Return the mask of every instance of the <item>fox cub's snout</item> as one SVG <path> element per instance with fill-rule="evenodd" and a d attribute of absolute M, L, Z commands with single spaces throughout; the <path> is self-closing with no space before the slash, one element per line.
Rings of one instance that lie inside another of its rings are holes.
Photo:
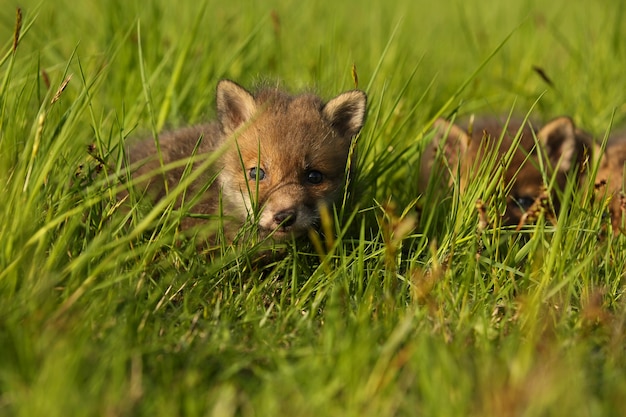
<path fill-rule="evenodd" d="M 192 210 L 203 214 L 223 215 L 231 221 L 225 225 L 226 233 L 232 238 L 249 217 L 257 222 L 261 233 L 279 240 L 292 236 L 299 236 L 318 223 L 320 205 L 332 205 L 342 193 L 352 138 L 358 134 L 364 124 L 367 98 L 364 92 L 357 90 L 345 92 L 325 103 L 314 94 L 291 95 L 277 88 L 263 88 L 253 94 L 232 81 L 223 80 L 218 83 L 216 93 L 217 121 L 167 133 L 160 138 L 160 149 L 164 164 L 186 158 L 195 154 L 210 153 L 219 149 L 223 152 L 213 170 L 203 175 L 191 185 L 191 191 L 202 194 Z M 131 162 L 145 160 L 137 175 L 159 167 L 154 139 L 141 143 L 130 150 Z M 156 176 L 148 182 L 147 190 L 158 199 L 164 194 L 162 177 Z M 171 188 L 179 182 L 183 172 L 181 168 L 168 171 L 166 181 Z M 188 218 L 181 223 L 184 229 L 202 223 L 198 219 Z M 216 177 L 217 181 L 203 191 L 209 181 Z"/>
<path fill-rule="evenodd" d="M 519 144 L 503 174 L 507 203 L 502 222 L 511 225 L 519 224 L 524 214 L 545 192 L 545 178 L 550 179 L 555 176 L 555 187 L 561 190 L 565 187 L 568 175 L 575 175 L 579 181 L 582 177 L 586 159 L 591 157 L 593 140 L 589 135 L 576 127 L 571 119 L 565 116 L 554 119 L 538 130 L 532 129 L 527 122 L 524 126 L 520 121 L 501 122 L 496 119 L 480 119 L 475 122 L 471 133 L 442 119 L 437 120 L 435 124 L 436 133 L 432 142 L 422 155 L 420 187 L 423 192 L 426 188 L 430 175 L 439 175 L 447 186 L 451 180 L 450 172 L 455 173 L 459 170 L 461 189 L 465 189 L 481 163 L 489 158 L 495 157 L 494 169 L 502 164 L 504 156 L 515 142 L 516 134 L 520 133 Z M 557 195 L 553 191 L 552 200 L 555 210 L 559 205 Z M 446 168 L 441 167 L 441 162 L 445 162 Z M 438 159 L 436 155 L 441 155 L 444 159 Z"/>

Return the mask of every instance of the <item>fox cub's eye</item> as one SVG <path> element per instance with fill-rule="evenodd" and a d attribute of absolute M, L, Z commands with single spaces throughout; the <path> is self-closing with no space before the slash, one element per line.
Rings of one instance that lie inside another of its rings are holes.
<path fill-rule="evenodd" d="M 306 181 L 311 184 L 320 184 L 323 180 L 323 174 L 320 172 L 315 170 L 311 170 L 306 173 Z"/>
<path fill-rule="evenodd" d="M 514 199 L 516 203 L 519 207 L 525 211 L 529 209 L 533 204 L 536 200 L 532 197 L 526 196 L 515 197 Z"/>
<path fill-rule="evenodd" d="M 259 181 L 263 180 L 264 179 L 266 175 L 263 169 L 255 167 L 249 170 L 249 176 L 250 180 Z"/>

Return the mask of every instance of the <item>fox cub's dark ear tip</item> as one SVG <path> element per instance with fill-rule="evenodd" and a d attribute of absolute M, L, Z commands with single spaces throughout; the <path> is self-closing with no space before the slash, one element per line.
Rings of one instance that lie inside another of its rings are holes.
<path fill-rule="evenodd" d="M 439 116 L 434 122 L 432 126 L 436 132 L 436 136 L 439 140 L 445 137 L 451 139 L 451 135 L 455 140 L 466 134 L 461 128 L 449 121 Z"/>
<path fill-rule="evenodd" d="M 350 90 L 339 95 L 326 103 L 322 110 L 324 116 L 342 137 L 352 137 L 358 134 L 364 124 L 365 120 L 367 104 L 367 97 L 366 93 L 360 90 Z"/>
<path fill-rule="evenodd" d="M 438 128 L 447 128 L 449 125 L 450 127 L 450 122 L 445 119 L 441 117 L 439 117 L 434 121 L 433 126 L 433 127 Z"/>
<path fill-rule="evenodd" d="M 563 171 L 569 170 L 582 156 L 586 142 L 580 134 L 578 134 L 578 130 L 575 125 L 573 119 L 567 116 L 560 116 L 548 122 L 537 132 L 537 137 L 543 144 L 548 156 L 554 165 Z"/>
<path fill-rule="evenodd" d="M 232 85 L 233 84 L 239 86 L 239 84 L 229 79 L 222 79 L 218 81 L 217 85 L 218 89 L 221 87 L 228 85 Z"/>
<path fill-rule="evenodd" d="M 470 139 L 467 132 L 462 128 L 455 124 L 440 117 L 435 120 L 432 127 L 436 130 L 435 140 L 438 142 L 444 139 L 448 147 L 454 147 L 463 152 L 465 152 L 469 145 Z"/>
<path fill-rule="evenodd" d="M 236 97 L 239 96 L 251 96 L 252 94 L 239 84 L 235 82 L 228 79 L 221 79 L 217 84 L 216 89 L 219 105 L 219 99 L 228 96 Z"/>
<path fill-rule="evenodd" d="M 561 116 L 547 122 L 539 131 L 537 135 L 540 140 L 546 145 L 559 147 L 564 143 L 575 140 L 575 126 L 573 120 L 569 117 L 565 116 Z"/>
<path fill-rule="evenodd" d="M 231 80 L 227 79 L 222 79 L 217 82 L 216 88 L 216 93 L 218 98 L 223 97 L 227 94 L 238 93 L 245 92 L 249 94 L 245 88 L 239 84 Z"/>

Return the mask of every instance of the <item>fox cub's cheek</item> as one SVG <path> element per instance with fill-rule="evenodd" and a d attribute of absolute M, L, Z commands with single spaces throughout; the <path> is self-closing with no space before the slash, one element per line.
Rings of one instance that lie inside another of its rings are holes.
<path fill-rule="evenodd" d="M 308 191 L 309 197 L 313 200 L 324 201 L 327 203 L 332 203 L 337 198 L 337 194 L 343 189 L 342 184 L 343 186 L 343 181 L 332 181 L 328 180 L 316 185 L 312 185 L 308 187 Z"/>

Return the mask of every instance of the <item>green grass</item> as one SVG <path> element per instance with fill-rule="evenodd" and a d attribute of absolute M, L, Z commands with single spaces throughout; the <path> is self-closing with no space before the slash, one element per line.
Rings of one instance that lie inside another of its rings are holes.
<path fill-rule="evenodd" d="M 0 9 L 0 243 L 0 415 L 33 416 L 101 415 L 467 416 L 626 415 L 626 310 L 623 275 L 626 265 L 625 237 L 603 236 L 605 201 L 586 197 L 594 182 L 564 190 L 566 204 L 556 227 L 543 220 L 519 233 L 498 226 L 478 231 L 475 199 L 484 199 L 493 225 L 503 207 L 502 191 L 490 176 L 488 166 L 463 195 L 454 187 L 443 200 L 417 193 L 419 155 L 437 114 L 527 114 L 544 120 L 567 113 L 601 142 L 611 125 L 622 126 L 626 118 L 626 8 L 614 2 L 516 0 L 512 2 L 346 1 L 182 2 L 158 1 L 21 2 L 23 21 L 19 45 L 13 50 L 16 1 Z M 260 80 L 279 80 L 292 91 L 312 89 L 327 99 L 353 86 L 352 65 L 369 97 L 368 122 L 358 140 L 358 171 L 344 207 L 338 207 L 333 240 L 284 246 L 284 256 L 258 265 L 254 245 L 224 246 L 214 258 L 198 252 L 194 244 L 179 237 L 175 224 L 182 214 L 165 204 L 129 212 L 118 208 L 119 178 L 125 178 L 119 150 L 126 141 L 214 117 L 214 85 L 225 77 L 249 87 Z M 542 69 L 552 86 L 533 67 Z"/>

